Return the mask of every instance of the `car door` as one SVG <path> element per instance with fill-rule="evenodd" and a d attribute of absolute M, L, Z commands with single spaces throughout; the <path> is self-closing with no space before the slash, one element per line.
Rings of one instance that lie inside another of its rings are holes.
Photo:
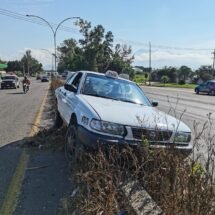
<path fill-rule="evenodd" d="M 62 116 L 65 121 L 66 119 L 66 112 L 65 107 L 66 109 L 65 105 L 66 101 L 66 91 L 64 87 L 60 87 L 57 94 L 58 105 L 58 109 Z M 71 84 L 75 76 L 75 74 L 73 77 L 69 78 L 65 84 Z"/>
<path fill-rule="evenodd" d="M 69 124 L 71 116 L 74 111 L 76 106 L 78 103 L 77 92 L 72 92 L 64 88 L 64 95 L 63 106 L 65 113 L 65 119 Z M 73 85 L 78 89 L 79 89 L 82 76 L 83 76 L 83 74 L 82 72 L 78 72 L 77 75 L 67 84 Z"/>
<path fill-rule="evenodd" d="M 203 83 L 199 85 L 199 92 L 205 92 L 207 84 L 209 83 L 207 82 L 205 83 Z"/>
<path fill-rule="evenodd" d="M 204 92 L 209 93 L 211 89 L 211 82 L 207 82 L 207 83 L 204 89 Z"/>

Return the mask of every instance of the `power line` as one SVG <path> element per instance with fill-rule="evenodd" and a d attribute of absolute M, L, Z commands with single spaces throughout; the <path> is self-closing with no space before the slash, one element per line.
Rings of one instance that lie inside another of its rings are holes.
<path fill-rule="evenodd" d="M 30 17 L 25 17 L 27 16 L 18 13 L 3 9 L 0 8 L 0 15 L 6 16 L 12 18 L 19 20 L 25 21 L 28 22 L 35 24 L 42 25 L 40 26 L 49 27 L 45 23 L 41 21 Z M 58 29 L 60 30 L 68 32 L 72 32 L 73 33 L 78 34 L 77 29 L 65 26 L 62 26 Z M 55 23 L 50 22 L 50 23 L 53 27 L 57 27 L 57 24 Z"/>
<path fill-rule="evenodd" d="M 19 20 L 25 21 L 31 23 L 40 25 L 46 27 L 48 27 L 45 23 L 39 20 L 37 20 L 31 17 L 26 17 L 25 15 L 15 12 L 0 8 L 0 15 L 6 16 L 12 18 Z M 165 50 L 169 50 L 188 51 L 199 51 L 197 52 L 204 51 L 210 51 L 213 49 L 205 48 L 199 48 L 181 47 L 169 46 L 163 45 L 153 44 L 153 48 Z M 115 40 L 121 43 L 125 43 L 131 45 L 144 47 L 148 47 L 148 43 L 144 43 L 135 41 L 124 40 L 119 38 L 116 38 Z M 75 34 L 79 34 L 77 29 L 71 27 L 65 26 L 61 26 L 59 29 L 59 30 L 67 32 L 71 32 Z M 50 22 L 50 23 L 53 27 L 57 27 L 57 24 L 55 23 Z"/>

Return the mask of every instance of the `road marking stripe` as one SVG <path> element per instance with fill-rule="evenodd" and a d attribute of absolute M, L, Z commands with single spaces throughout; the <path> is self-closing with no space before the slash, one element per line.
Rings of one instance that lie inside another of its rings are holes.
<path fill-rule="evenodd" d="M 35 135 L 39 130 L 39 126 L 42 116 L 43 111 L 44 109 L 45 103 L 47 99 L 49 88 L 48 89 L 44 97 L 39 110 L 34 121 L 34 123 L 32 127 L 31 131 L 29 135 L 31 137 Z"/>
<path fill-rule="evenodd" d="M 22 182 L 24 178 L 25 171 L 28 163 L 29 157 L 27 154 L 25 149 L 23 149 L 23 151 L 18 162 L 17 166 L 12 178 L 8 189 L 1 208 L 0 209 L 0 215 L 12 215 L 15 210 L 17 205 L 17 201 L 22 187 Z M 29 135 L 31 137 L 35 135 L 39 130 L 39 126 L 47 97 L 49 89 L 49 87 L 46 93 L 40 106 L 40 108 L 35 118 L 34 123 L 31 129 L 31 131 Z"/>
<path fill-rule="evenodd" d="M 24 150 L 21 155 L 17 166 L 11 181 L 6 195 L 2 206 L 0 210 L 0 214 L 3 215 L 12 215 L 15 210 L 17 203 L 17 199 L 19 195 L 22 186 L 22 182 L 24 177 L 25 169 L 26 169 L 29 158 L 29 157 Z"/>

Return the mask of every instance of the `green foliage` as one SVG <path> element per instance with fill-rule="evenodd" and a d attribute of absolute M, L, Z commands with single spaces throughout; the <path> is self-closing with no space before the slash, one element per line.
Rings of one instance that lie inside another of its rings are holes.
<path fill-rule="evenodd" d="M 181 66 L 178 71 L 178 77 L 179 79 L 184 81 L 184 84 L 186 80 L 192 73 L 192 72 L 191 68 L 190 68 L 186 66 Z"/>
<path fill-rule="evenodd" d="M 143 74 L 136 74 L 134 78 L 134 80 L 137 84 L 141 84 L 145 83 L 146 80 Z"/>
<path fill-rule="evenodd" d="M 43 70 L 42 68 L 42 64 L 38 62 L 35 58 L 32 57 L 30 49 L 29 51 L 28 49 L 22 58 L 21 61 L 21 65 L 23 65 L 24 70 L 25 74 L 29 73 L 29 75 L 33 76 L 38 72 Z"/>
<path fill-rule="evenodd" d="M 204 81 L 212 80 L 213 78 L 213 71 L 211 66 L 202 66 L 197 70 L 196 71 L 196 75 Z"/>
<path fill-rule="evenodd" d="M 114 70 L 119 73 L 124 73 L 129 74 L 130 77 L 133 78 L 135 73 L 131 66 L 131 64 L 134 58 L 131 54 L 131 47 L 123 46 L 118 44 L 113 48 L 113 34 L 109 30 L 106 34 L 104 27 L 102 25 L 98 25 L 92 28 L 91 23 L 83 20 L 81 20 L 76 23 L 79 27 L 83 38 L 78 41 L 71 39 L 65 40 L 58 49 L 60 53 L 59 60 L 58 71 L 62 72 L 65 70 L 77 71 L 80 70 L 90 70 L 100 72 L 105 72 L 108 70 Z"/>
<path fill-rule="evenodd" d="M 184 85 L 185 84 L 185 80 L 179 80 L 179 85 Z"/>
<path fill-rule="evenodd" d="M 7 65 L 8 65 L 7 69 L 6 70 L 7 72 L 11 71 L 16 72 L 14 71 L 19 71 L 23 70 L 23 68 L 21 62 L 21 61 L 16 60 L 14 61 L 8 61 Z"/>
<path fill-rule="evenodd" d="M 166 83 L 165 86 L 166 87 L 180 88 L 184 88 L 193 89 L 198 85 L 194 84 L 187 84 L 181 85 L 174 83 Z M 164 84 L 156 83 L 158 84 L 154 84 L 153 86 L 160 87 L 164 87 Z"/>
<path fill-rule="evenodd" d="M 169 82 L 169 77 L 165 75 L 164 74 L 161 78 L 161 82 L 165 84 Z"/>

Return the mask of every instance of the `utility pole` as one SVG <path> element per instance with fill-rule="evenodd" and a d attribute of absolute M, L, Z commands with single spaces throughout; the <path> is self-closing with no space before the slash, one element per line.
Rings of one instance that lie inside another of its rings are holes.
<path fill-rule="evenodd" d="M 149 86 L 151 86 L 151 42 L 149 42 Z"/>
<path fill-rule="evenodd" d="M 212 72 L 212 76 L 214 80 L 215 74 L 214 70 L 215 58 L 215 48 L 213 53 L 212 51 L 213 57 L 213 61 Z"/>

